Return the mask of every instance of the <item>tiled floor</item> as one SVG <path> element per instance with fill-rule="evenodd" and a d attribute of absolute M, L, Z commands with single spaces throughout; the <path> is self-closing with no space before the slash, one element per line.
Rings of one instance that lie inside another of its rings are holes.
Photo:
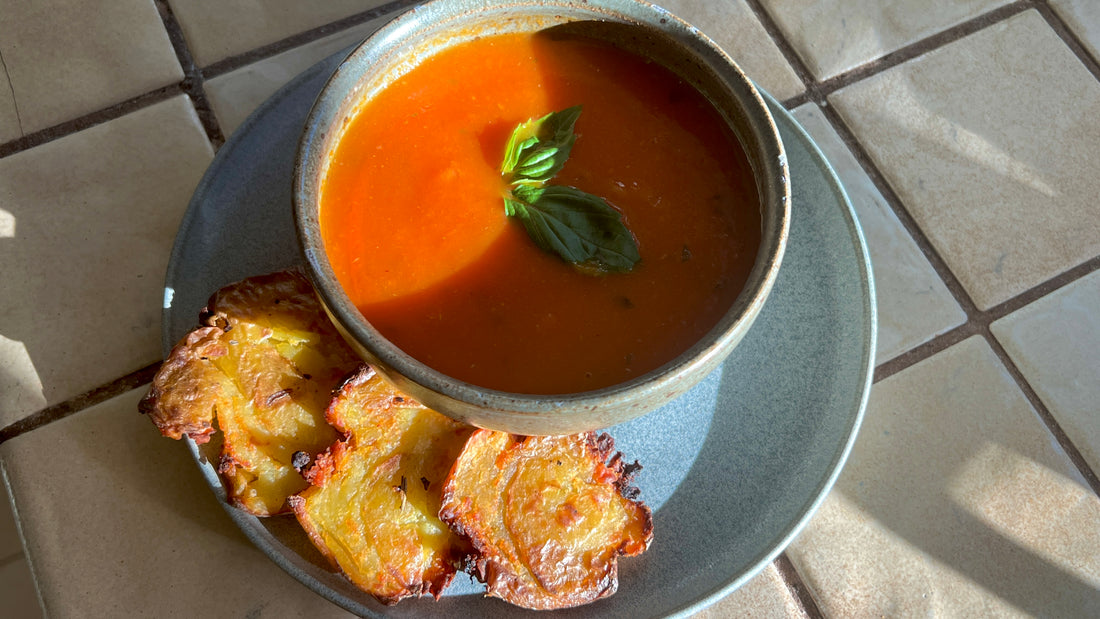
<path fill-rule="evenodd" d="M 825 0 L 667 0 L 667 7 L 695 23 L 741 62 L 750 76 L 790 108 L 836 168 L 863 226 L 875 269 L 879 319 L 876 379 L 859 439 L 839 482 L 808 526 L 774 565 L 698 617 L 1027 616 L 1100 616 L 1100 200 L 1100 4 L 1091 0 Z M 267 96 L 309 65 L 358 39 L 409 3 L 360 0 L 318 3 L 187 0 L 129 0 L 95 5 L 69 0 L 30 3 L 0 0 L 0 467 L 16 516 L 0 501 L 0 615 L 16 617 L 208 616 L 348 616 L 292 580 L 246 541 L 203 485 L 182 446 L 162 440 L 134 408 L 159 359 L 163 275 L 174 236 L 193 189 L 220 145 Z"/>

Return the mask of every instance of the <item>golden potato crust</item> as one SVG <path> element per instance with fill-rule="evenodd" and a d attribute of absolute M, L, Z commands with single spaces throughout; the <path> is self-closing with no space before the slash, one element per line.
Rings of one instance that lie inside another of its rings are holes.
<path fill-rule="evenodd" d="M 216 291 L 200 315 L 200 326 L 185 336 L 168 355 L 139 406 L 166 437 L 206 443 L 220 430 L 222 436 L 219 467 L 230 501 L 253 514 L 263 517 L 293 511 L 313 543 L 352 583 L 387 604 L 426 594 L 438 598 L 459 569 L 466 568 L 487 585 L 487 594 L 529 609 L 565 608 L 585 604 L 616 592 L 618 556 L 644 553 L 653 536 L 652 516 L 629 483 L 638 464 L 625 466 L 609 435 L 592 433 L 552 437 L 525 437 L 476 429 L 432 411 L 392 387 L 354 354 L 329 322 L 308 279 L 295 269 L 249 278 Z"/>
<path fill-rule="evenodd" d="M 297 518 L 317 548 L 356 585 L 388 605 L 404 598 L 429 594 L 437 598 L 459 570 L 470 547 L 438 518 L 444 479 L 474 428 L 447 418 L 398 392 L 366 365 L 337 391 L 325 417 L 347 437 L 319 456 L 304 474 L 314 486 L 289 499 Z"/>
<path fill-rule="evenodd" d="M 167 437 L 178 439 L 185 435 L 204 444 L 218 428 L 224 435 L 219 471 L 227 483 L 230 500 L 255 515 L 263 516 L 289 512 L 286 498 L 308 486 L 292 465 L 295 452 L 316 454 L 336 440 L 337 434 L 322 417 L 336 385 L 361 363 L 327 319 L 308 279 L 295 269 L 245 279 L 216 291 L 200 315 L 201 326 L 190 333 L 173 349 L 154 378 L 149 392 L 138 405 Z"/>
<path fill-rule="evenodd" d="M 613 441 L 609 435 L 590 433 L 551 437 L 523 437 L 480 429 L 468 440 L 444 485 L 440 516 L 454 531 L 469 538 L 476 551 L 473 563 L 474 575 L 487 584 L 487 594 L 526 608 L 542 610 L 578 606 L 612 594 L 617 589 L 617 560 L 620 555 L 638 555 L 646 550 L 654 534 L 650 509 L 634 499 L 637 490 L 627 486 L 638 465 L 624 465 L 620 453 L 612 455 Z"/>

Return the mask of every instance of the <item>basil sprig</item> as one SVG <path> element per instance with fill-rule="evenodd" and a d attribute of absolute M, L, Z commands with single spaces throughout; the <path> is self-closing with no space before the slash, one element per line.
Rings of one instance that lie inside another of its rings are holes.
<path fill-rule="evenodd" d="M 508 194 L 504 198 L 506 215 L 518 218 L 531 238 L 543 250 L 554 253 L 586 272 L 630 272 L 640 258 L 634 237 L 622 221 L 622 215 L 600 198 L 569 186 L 548 184 L 564 165 L 576 140 L 574 125 L 581 112 L 581 106 L 576 106 L 519 124 L 514 130 L 507 144 L 501 171 L 508 184 Z"/>

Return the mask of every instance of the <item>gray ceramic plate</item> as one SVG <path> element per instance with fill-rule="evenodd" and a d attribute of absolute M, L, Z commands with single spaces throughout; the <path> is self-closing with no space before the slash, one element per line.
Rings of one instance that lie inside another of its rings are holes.
<path fill-rule="evenodd" d="M 870 265 L 860 229 L 840 183 L 815 145 L 784 110 L 768 98 L 785 142 L 792 173 L 793 206 L 789 247 L 774 290 L 756 324 L 723 366 L 681 399 L 644 417 L 608 430 L 628 460 L 639 459 L 645 467 L 636 479 L 643 498 L 654 510 L 655 539 L 647 554 L 621 561 L 619 593 L 588 606 L 554 613 L 561 616 L 642 618 L 684 615 L 700 609 L 748 581 L 780 553 L 806 523 L 833 484 L 852 445 L 864 410 L 872 374 L 876 321 Z M 341 58 L 339 54 L 311 68 L 261 106 L 224 145 L 198 187 L 179 231 L 167 274 L 164 313 L 164 353 L 191 328 L 210 293 L 226 283 L 300 263 L 290 209 L 293 156 L 303 121 L 316 95 Z M 226 504 L 224 490 L 211 462 L 191 443 L 199 468 L 243 532 L 284 569 L 322 596 L 357 614 L 374 617 L 506 617 L 532 614 L 482 595 L 479 585 L 461 574 L 441 600 L 407 600 L 393 607 L 382 606 L 330 570 L 291 517 L 256 519 Z"/>

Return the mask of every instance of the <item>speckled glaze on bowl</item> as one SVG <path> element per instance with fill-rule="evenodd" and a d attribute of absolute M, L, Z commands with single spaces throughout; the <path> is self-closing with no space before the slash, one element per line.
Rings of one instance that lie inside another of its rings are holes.
<path fill-rule="evenodd" d="M 320 94 L 305 123 L 294 173 L 294 217 L 306 267 L 331 318 L 351 345 L 401 389 L 440 412 L 476 426 L 527 435 L 564 434 L 608 427 L 638 417 L 677 398 L 717 368 L 744 336 L 763 307 L 777 276 L 788 238 L 790 185 L 787 163 L 779 133 L 764 100 L 733 60 L 700 32 L 663 9 L 637 0 L 546 0 L 535 2 L 487 2 L 476 0 L 434 0 L 405 13 L 367 39 L 342 62 Z M 325 253 L 318 218 L 318 197 L 330 155 L 348 118 L 395 79 L 440 50 L 478 36 L 510 32 L 527 32 L 556 27 L 607 41 L 663 63 L 706 95 L 724 116 L 744 148 L 753 169 L 762 215 L 762 236 L 757 258 L 743 291 L 719 323 L 694 346 L 669 363 L 632 381 L 589 392 L 551 396 L 508 393 L 482 388 L 451 378 L 417 361 L 392 344 L 367 322 L 340 287 Z"/>

